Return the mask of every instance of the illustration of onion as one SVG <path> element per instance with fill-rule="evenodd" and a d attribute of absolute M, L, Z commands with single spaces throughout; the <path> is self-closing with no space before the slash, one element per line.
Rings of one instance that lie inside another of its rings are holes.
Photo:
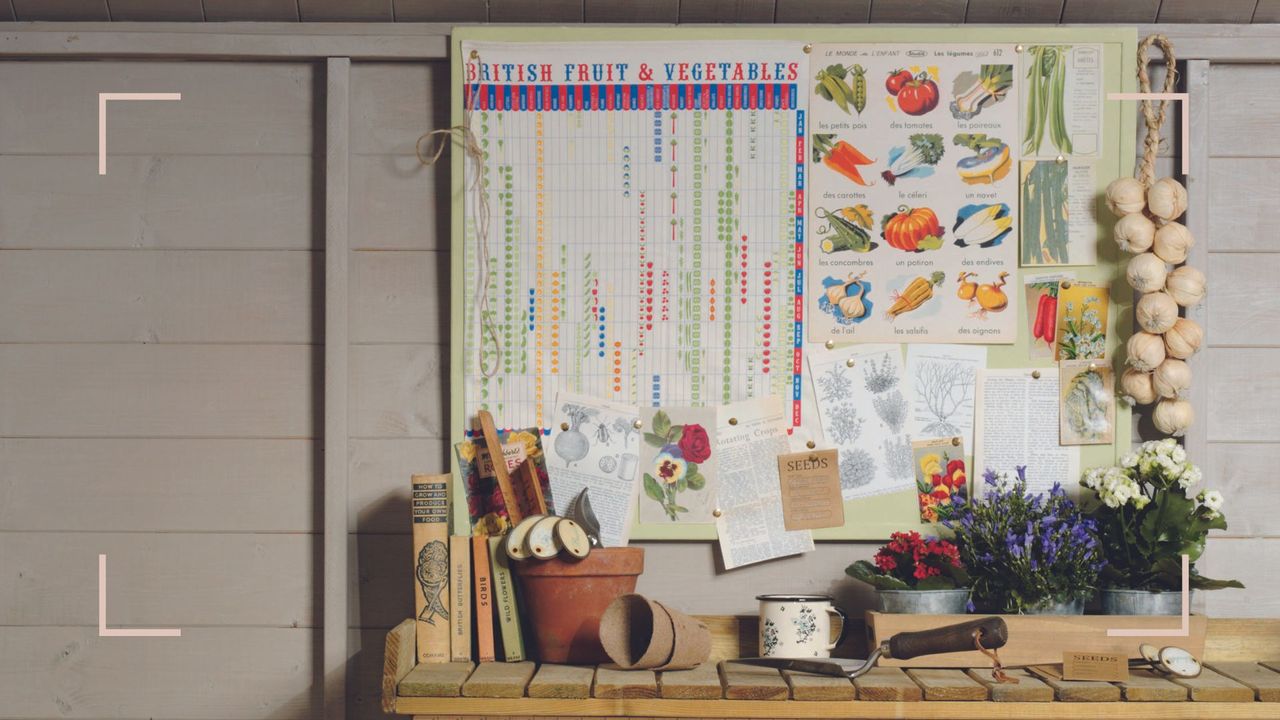
<path fill-rule="evenodd" d="M 554 443 L 554 451 L 568 466 L 586 457 L 590 449 L 590 443 L 586 435 L 580 431 L 581 427 L 595 412 L 577 405 L 570 404 L 564 406 L 563 410 L 569 418 L 570 428 L 559 433 Z"/>

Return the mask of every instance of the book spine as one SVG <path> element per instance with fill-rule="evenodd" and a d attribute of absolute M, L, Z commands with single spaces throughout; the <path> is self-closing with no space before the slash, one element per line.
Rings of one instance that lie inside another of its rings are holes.
<path fill-rule="evenodd" d="M 510 567 L 510 559 L 501 547 L 502 537 L 489 538 L 489 546 L 492 568 L 494 604 L 501 633 L 503 651 L 505 660 L 509 662 L 517 662 L 525 659 L 514 581 Z"/>
<path fill-rule="evenodd" d="M 451 633 L 451 659 L 456 662 L 470 661 L 472 657 L 472 643 L 471 570 L 471 538 L 467 536 L 453 536 L 450 540 L 451 578 L 451 615 L 450 619 Z"/>
<path fill-rule="evenodd" d="M 451 655 L 450 643 L 449 576 L 450 568 L 448 524 L 450 475 L 413 475 L 412 480 L 412 520 L 415 566 L 415 594 L 417 657 L 422 663 L 449 662 Z"/>
<path fill-rule="evenodd" d="M 495 660 L 495 647 L 493 601 L 488 544 L 488 538 L 481 536 L 472 537 L 472 562 L 475 582 L 474 589 L 475 623 L 477 643 L 477 660 L 481 662 L 491 662 Z"/>

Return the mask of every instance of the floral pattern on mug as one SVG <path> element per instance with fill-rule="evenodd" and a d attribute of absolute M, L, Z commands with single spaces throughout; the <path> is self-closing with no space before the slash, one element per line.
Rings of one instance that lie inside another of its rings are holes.
<path fill-rule="evenodd" d="M 817 627 L 816 619 L 812 608 L 805 606 L 801 606 L 798 614 L 792 618 L 792 622 L 796 630 L 796 642 L 801 643 L 808 642 L 813 636 L 816 631 Z"/>
<path fill-rule="evenodd" d="M 763 649 L 762 654 L 766 656 L 772 655 L 776 649 L 779 639 L 777 625 L 770 619 L 764 620 L 763 641 Z"/>

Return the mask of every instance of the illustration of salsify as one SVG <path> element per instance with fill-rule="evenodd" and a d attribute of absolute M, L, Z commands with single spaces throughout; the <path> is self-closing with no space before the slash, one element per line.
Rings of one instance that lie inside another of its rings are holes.
<path fill-rule="evenodd" d="M 561 391 L 638 406 L 710 406 L 771 394 L 789 399 L 793 423 L 802 416 L 797 358 L 803 349 L 795 312 L 804 299 L 795 257 L 803 245 L 808 88 L 813 78 L 801 43 L 682 42 L 534 44 L 466 43 L 464 102 L 484 157 L 479 164 L 466 163 L 465 187 L 485 188 L 490 218 L 480 223 L 477 198 L 466 197 L 462 251 L 464 417 L 486 407 L 507 426 L 548 428 Z M 586 455 L 580 437 L 599 430 L 592 418 L 571 418 L 552 457 L 578 471 Z"/>

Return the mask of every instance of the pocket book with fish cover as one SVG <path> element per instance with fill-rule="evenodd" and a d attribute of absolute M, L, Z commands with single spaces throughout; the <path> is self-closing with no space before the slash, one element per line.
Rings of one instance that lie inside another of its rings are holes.
<path fill-rule="evenodd" d="M 415 598 L 417 653 L 418 661 L 426 663 L 447 662 L 451 659 L 450 636 L 450 564 L 448 522 L 450 475 L 412 475 L 412 519 L 415 565 Z"/>
<path fill-rule="evenodd" d="M 506 661 L 517 662 L 525 659 L 516 594 L 509 558 L 501 547 L 502 537 L 493 537 L 488 539 L 492 569 L 492 578 L 494 606 L 501 635 L 503 653 Z"/>

